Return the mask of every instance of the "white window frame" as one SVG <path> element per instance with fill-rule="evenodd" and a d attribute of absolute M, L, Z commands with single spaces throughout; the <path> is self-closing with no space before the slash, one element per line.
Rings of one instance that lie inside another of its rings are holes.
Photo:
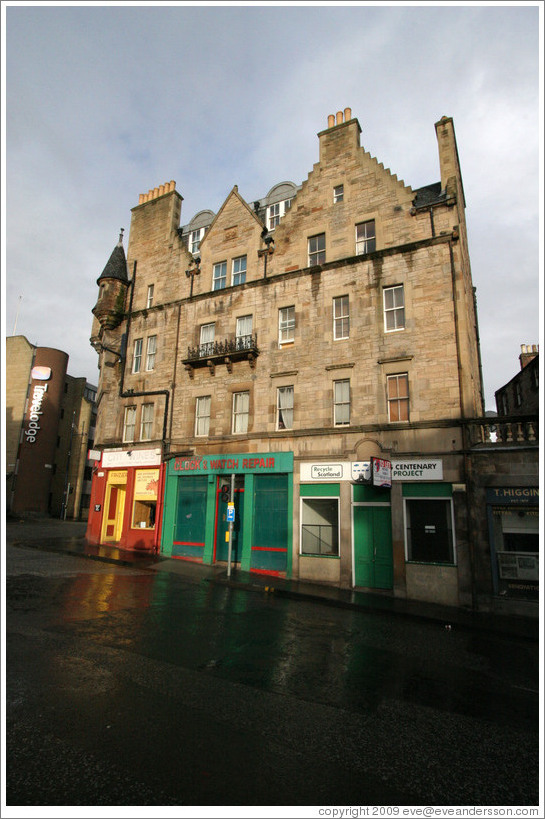
<path fill-rule="evenodd" d="M 355 228 L 356 244 L 356 255 L 362 255 L 376 251 L 376 226 L 374 218 L 360 223 L 356 224 Z M 366 230 L 362 230 L 363 236 L 358 236 L 359 230 L 360 228 Z M 373 243 L 373 248 L 368 248 L 371 242 Z M 370 227 L 368 233 L 368 226 L 372 226 L 372 233 Z"/>
<path fill-rule="evenodd" d="M 189 246 L 190 252 L 194 255 L 198 254 L 200 247 L 200 243 L 204 236 L 205 228 L 203 227 L 190 231 L 189 240 Z"/>
<path fill-rule="evenodd" d="M 209 322 L 200 326 L 199 353 L 200 357 L 207 357 L 213 355 L 215 340 L 215 322 Z"/>
<path fill-rule="evenodd" d="M 326 236 L 325 232 L 321 232 L 321 233 L 308 237 L 307 243 L 308 247 L 308 266 L 311 267 L 325 263 L 326 259 Z M 311 249 L 314 245 L 312 244 L 316 242 L 316 249 Z M 323 247 L 320 246 L 321 241 L 323 237 Z"/>
<path fill-rule="evenodd" d="M 350 334 L 350 320 L 349 295 L 338 296 L 333 298 L 333 336 L 334 340 L 339 340 L 348 339 Z"/>
<path fill-rule="evenodd" d="M 213 265 L 213 291 L 224 289 L 226 288 L 227 276 L 227 261 L 222 261 Z"/>
<path fill-rule="evenodd" d="M 141 369 L 142 360 L 143 344 L 143 338 L 137 338 L 134 342 L 133 355 L 133 359 L 132 374 L 139 373 Z"/>
<path fill-rule="evenodd" d="M 251 342 L 253 331 L 253 315 L 244 315 L 246 316 L 237 317 L 236 324 L 236 335 L 235 340 L 237 349 L 248 349 Z"/>
<path fill-rule="evenodd" d="M 409 423 L 410 419 L 410 396 L 409 373 L 407 372 L 388 374 L 386 377 L 386 394 L 388 413 L 388 419 L 389 423 Z M 389 385 L 390 379 L 397 379 L 398 383 L 401 377 L 406 378 L 407 388 L 407 396 L 392 398 L 389 397 Z M 391 407 L 396 403 L 398 410 L 402 401 L 407 403 L 407 419 L 392 419 Z"/>
<path fill-rule="evenodd" d="M 344 201 L 344 184 L 340 184 L 333 187 L 333 200 L 334 204 Z"/>
<path fill-rule="evenodd" d="M 457 548 L 454 509 L 453 498 L 446 496 L 430 496 L 420 497 L 416 496 L 410 497 L 403 497 L 403 518 L 404 534 L 405 556 L 406 562 L 424 565 L 457 566 Z M 407 505 L 409 501 L 440 501 L 449 502 L 450 506 L 450 517 L 452 545 L 452 562 L 432 562 L 431 564 L 409 558 L 409 549 L 407 527 L 408 520 Z"/>
<path fill-rule="evenodd" d="M 324 553 L 320 552 L 303 552 L 303 525 L 304 527 L 303 515 L 304 503 L 308 501 L 316 502 L 317 501 L 336 501 L 337 509 L 337 537 L 336 542 L 337 548 L 335 554 L 328 554 L 326 558 L 340 559 L 340 532 L 341 528 L 340 513 L 340 498 L 337 496 L 300 496 L 300 508 L 299 547 L 299 554 L 311 557 L 324 557 Z"/>
<path fill-rule="evenodd" d="M 337 427 L 350 425 L 351 404 L 351 392 L 350 379 L 338 379 L 333 382 L 333 398 L 334 426 Z M 339 400 L 336 389 L 342 385 L 348 385 L 348 400 Z M 344 414 L 344 408 L 348 406 L 348 420 L 337 420 L 338 410 L 339 407 L 339 414 Z"/>
<path fill-rule="evenodd" d="M 295 305 L 282 308 L 279 308 L 279 346 L 284 346 L 282 345 L 293 343 L 295 339 L 295 328 L 296 322 Z"/>
<path fill-rule="evenodd" d="M 384 331 L 387 333 L 405 330 L 405 309 L 404 286 L 403 284 L 400 285 L 394 285 L 383 288 Z M 387 308 L 387 293 L 392 293 L 393 306 Z M 393 327 L 388 327 L 388 320 L 389 316 L 393 316 Z M 399 297 L 399 293 L 401 293 L 401 304 L 397 304 L 396 301 Z"/>
<path fill-rule="evenodd" d="M 242 255 L 244 256 L 237 257 L 232 260 L 232 286 L 236 286 L 246 283 L 247 265 L 247 255 Z M 236 277 L 241 277 L 241 275 L 243 280 L 235 281 Z M 243 269 L 240 269 L 242 264 L 243 262 Z M 238 270 L 234 269 L 238 266 L 239 268 Z"/>
<path fill-rule="evenodd" d="M 292 384 L 287 386 L 279 387 L 277 389 L 276 416 L 276 431 L 293 430 L 294 404 L 294 388 Z"/>
<path fill-rule="evenodd" d="M 142 404 L 141 411 L 140 438 L 141 441 L 147 441 L 152 440 L 154 416 L 154 403 L 146 403 Z"/>
<path fill-rule="evenodd" d="M 211 408 L 211 395 L 199 396 L 196 398 L 195 417 L 195 436 L 197 437 L 204 436 L 205 437 L 209 435 Z"/>
<path fill-rule="evenodd" d="M 147 343 L 146 362 L 146 371 L 150 371 L 154 370 L 155 366 L 155 361 L 157 349 L 157 336 L 153 335 L 148 337 Z"/>
<path fill-rule="evenodd" d="M 153 304 L 154 294 L 154 284 L 149 284 L 147 290 L 146 309 L 147 309 L 151 308 Z"/>
<path fill-rule="evenodd" d="M 287 199 L 279 202 L 273 203 L 267 207 L 267 222 L 268 230 L 271 231 L 278 225 L 281 219 L 291 207 L 292 198 Z"/>
<path fill-rule="evenodd" d="M 136 406 L 125 407 L 123 425 L 123 442 L 133 442 L 136 428 Z"/>
<path fill-rule="evenodd" d="M 247 390 L 244 391 L 236 392 L 233 393 L 232 414 L 232 434 L 244 434 L 248 432 L 249 424 L 250 402 L 250 392 Z M 242 396 L 247 396 L 247 409 L 241 409 L 237 407 Z M 242 422 L 243 429 L 237 429 L 238 421 L 244 419 L 246 420 Z"/>

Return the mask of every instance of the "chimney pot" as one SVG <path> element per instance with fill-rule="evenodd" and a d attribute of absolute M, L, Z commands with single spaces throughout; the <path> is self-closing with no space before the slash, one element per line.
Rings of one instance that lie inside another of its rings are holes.
<path fill-rule="evenodd" d="M 351 108 L 345 108 L 344 111 L 344 118 L 345 122 L 348 122 L 352 117 L 352 115 Z"/>
<path fill-rule="evenodd" d="M 521 351 L 523 354 L 526 353 L 526 346 L 525 344 L 521 344 Z"/>
<path fill-rule="evenodd" d="M 140 194 L 139 197 L 139 204 L 142 204 L 144 201 L 144 194 Z"/>
<path fill-rule="evenodd" d="M 337 125 L 340 124 L 342 124 L 343 120 L 343 113 L 342 111 L 338 111 L 336 115 L 336 121 Z"/>
<path fill-rule="evenodd" d="M 335 124 L 335 116 L 332 114 L 328 116 L 328 128 L 333 127 Z"/>

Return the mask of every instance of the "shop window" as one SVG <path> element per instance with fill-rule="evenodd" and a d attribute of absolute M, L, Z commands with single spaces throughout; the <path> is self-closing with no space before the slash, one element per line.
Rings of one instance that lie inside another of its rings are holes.
<path fill-rule="evenodd" d="M 383 292 L 384 314 L 384 328 L 386 332 L 401 330 L 405 328 L 404 285 L 395 286 L 384 288 Z"/>
<path fill-rule="evenodd" d="M 349 425 L 350 421 L 350 379 L 339 380 L 334 382 L 334 426 Z"/>
<path fill-rule="evenodd" d="M 196 404 L 195 431 L 195 436 L 207 436 L 209 433 L 210 418 L 211 400 L 211 396 L 202 396 L 197 397 Z"/>
<path fill-rule="evenodd" d="M 227 272 L 227 264 L 224 260 L 224 262 L 214 264 L 213 269 L 213 289 L 214 291 L 226 288 Z"/>
<path fill-rule="evenodd" d="M 153 427 L 154 403 L 151 403 L 142 405 L 141 423 L 140 440 L 144 441 L 147 440 L 151 440 L 152 436 Z"/>
<path fill-rule="evenodd" d="M 232 266 L 232 285 L 234 286 L 244 284 L 246 280 L 247 262 L 247 256 L 242 256 L 237 258 L 233 259 Z"/>
<path fill-rule="evenodd" d="M 314 498 L 301 498 L 301 553 L 310 555 L 339 556 L 339 503 L 337 498 Z"/>
<path fill-rule="evenodd" d="M 293 343 L 295 331 L 295 306 L 288 307 L 279 309 L 279 346 L 288 343 Z"/>
<path fill-rule="evenodd" d="M 345 339 L 349 338 L 349 329 L 350 325 L 349 316 L 349 298 L 346 294 L 345 296 L 337 297 L 333 299 L 333 334 L 335 340 Z"/>
<path fill-rule="evenodd" d="M 277 430 L 293 429 L 293 423 L 294 389 L 293 386 L 277 388 Z"/>
<path fill-rule="evenodd" d="M 376 247 L 375 220 L 371 220 L 356 225 L 356 255 L 361 255 L 370 253 L 375 251 Z"/>
<path fill-rule="evenodd" d="M 152 371 L 155 367 L 155 361 L 157 345 L 157 336 L 149 336 L 147 343 L 146 370 L 147 371 Z"/>
<path fill-rule="evenodd" d="M 133 363 L 132 372 L 136 373 L 140 372 L 141 366 L 142 356 L 143 338 L 135 339 L 134 345 L 133 358 Z"/>
<path fill-rule="evenodd" d="M 405 373 L 387 376 L 387 387 L 388 417 L 390 422 L 409 421 L 409 402 L 408 379 L 408 374 Z"/>
<path fill-rule="evenodd" d="M 326 262 L 326 254 L 325 233 L 324 233 L 308 238 L 308 266 L 310 267 L 322 264 Z"/>
<path fill-rule="evenodd" d="M 249 411 L 249 393 L 248 391 L 233 393 L 233 412 L 232 431 L 234 434 L 239 433 L 245 433 L 248 431 Z"/>
<path fill-rule="evenodd" d="M 493 537 L 497 558 L 499 585 L 499 593 L 504 595 L 533 598 L 537 597 L 539 585 L 539 513 L 537 505 L 534 509 L 506 509 L 497 507 L 493 509 Z"/>
<path fill-rule="evenodd" d="M 426 499 L 405 499 L 406 520 L 407 561 L 412 562 L 454 564 L 454 547 L 452 513 L 452 503 L 450 499 Z"/>
<path fill-rule="evenodd" d="M 136 406 L 125 407 L 123 430 L 123 442 L 130 442 L 134 441 L 136 417 Z"/>
<path fill-rule="evenodd" d="M 155 529 L 157 499 L 158 495 L 159 469 L 147 469 L 145 470 L 136 470 L 135 474 L 134 495 L 132 522 L 132 528 L 145 529 Z"/>
<path fill-rule="evenodd" d="M 150 529 L 154 529 L 155 527 L 156 502 L 144 501 L 135 501 L 133 508 L 133 519 L 132 528 Z"/>

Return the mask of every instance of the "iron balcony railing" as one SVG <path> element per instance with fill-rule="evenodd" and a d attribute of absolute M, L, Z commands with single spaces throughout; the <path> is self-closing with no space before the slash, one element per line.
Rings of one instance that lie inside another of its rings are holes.
<path fill-rule="evenodd" d="M 188 347 L 188 354 L 183 363 L 192 367 L 205 366 L 210 362 L 214 364 L 226 363 L 248 359 L 252 362 L 259 353 L 257 342 L 257 334 L 249 334 L 200 344 L 195 347 Z"/>

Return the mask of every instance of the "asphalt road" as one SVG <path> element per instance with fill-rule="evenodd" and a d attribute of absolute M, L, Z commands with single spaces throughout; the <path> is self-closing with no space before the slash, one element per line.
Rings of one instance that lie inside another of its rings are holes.
<path fill-rule="evenodd" d="M 7 806 L 261 806 L 380 805 L 538 805 L 538 645 L 532 642 L 451 629 L 394 615 L 373 614 L 231 588 L 177 574 L 124 567 L 7 544 L 6 569 L 6 736 Z"/>

